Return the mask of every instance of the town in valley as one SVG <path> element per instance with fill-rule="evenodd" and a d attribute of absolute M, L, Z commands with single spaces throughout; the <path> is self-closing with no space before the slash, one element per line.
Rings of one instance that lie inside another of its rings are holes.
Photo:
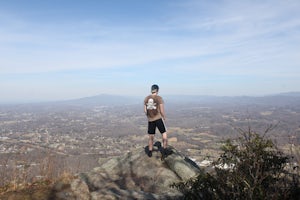
<path fill-rule="evenodd" d="M 105 96 L 100 96 L 93 98 L 79 101 L 21 104 L 10 105 L 6 104 L 0 105 L 0 177 L 5 185 L 5 180 L 9 181 L 11 176 L 19 171 L 26 172 L 26 180 L 33 181 L 43 176 L 55 177 L 64 172 L 77 173 L 90 170 L 97 166 L 99 160 L 123 155 L 137 148 L 145 148 L 148 142 L 147 129 L 147 119 L 143 112 L 143 99 L 136 99 L 123 103 L 116 101 L 112 104 L 100 100 Z M 239 137 L 239 130 L 251 130 L 260 133 L 273 140 L 283 152 L 294 155 L 294 162 L 299 164 L 300 128 L 300 97 L 276 97 L 255 98 L 237 97 L 228 98 L 216 97 L 190 97 L 178 100 L 174 97 L 165 98 L 165 107 L 167 115 L 166 124 L 168 128 L 169 144 L 201 166 L 204 161 L 212 161 L 219 156 L 221 146 L 226 139 Z M 158 131 L 155 137 L 156 142 L 162 140 Z"/>

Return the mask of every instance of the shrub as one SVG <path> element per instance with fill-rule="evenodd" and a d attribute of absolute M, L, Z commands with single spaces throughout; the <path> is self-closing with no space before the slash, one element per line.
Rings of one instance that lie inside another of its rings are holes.
<path fill-rule="evenodd" d="M 213 173 L 201 172 L 197 177 L 184 182 L 176 183 L 172 185 L 184 194 L 184 199 L 251 199 L 298 199 L 300 193 L 299 184 L 299 174 L 286 170 L 291 158 L 281 152 L 271 140 L 266 138 L 265 134 L 261 135 L 249 129 L 247 130 L 238 129 L 241 136 L 234 140 L 228 139 L 221 148 L 222 152 L 218 160 L 213 163 Z M 269 128 L 264 132 L 266 133 L 272 128 Z"/>

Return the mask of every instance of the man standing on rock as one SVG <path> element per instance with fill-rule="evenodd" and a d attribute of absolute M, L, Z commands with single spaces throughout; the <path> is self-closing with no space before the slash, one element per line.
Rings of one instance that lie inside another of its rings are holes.
<path fill-rule="evenodd" d="M 161 150 L 162 156 L 162 158 L 164 158 L 166 154 L 165 150 L 167 146 L 167 133 L 165 123 L 164 124 L 165 119 L 164 102 L 161 96 L 158 95 L 159 87 L 159 86 L 155 84 L 151 86 L 151 94 L 146 97 L 144 101 L 144 111 L 148 119 L 148 134 L 149 138 L 148 143 L 149 147 L 148 156 L 151 157 L 152 155 L 153 145 L 156 128 L 158 128 L 158 129 L 162 135 L 163 147 Z"/>

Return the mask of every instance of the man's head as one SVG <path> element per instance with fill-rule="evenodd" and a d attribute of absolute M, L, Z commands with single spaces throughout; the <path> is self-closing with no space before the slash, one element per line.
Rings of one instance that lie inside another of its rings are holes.
<path fill-rule="evenodd" d="M 155 84 L 151 86 L 151 93 L 157 93 L 159 89 L 159 86 Z"/>

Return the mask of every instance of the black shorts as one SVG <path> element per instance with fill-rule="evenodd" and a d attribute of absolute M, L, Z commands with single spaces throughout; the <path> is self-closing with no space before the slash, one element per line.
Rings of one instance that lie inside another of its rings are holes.
<path fill-rule="evenodd" d="M 166 128 L 164 123 L 162 119 L 159 119 L 154 121 L 148 122 L 148 134 L 155 134 L 156 127 L 157 127 L 161 134 L 162 134 L 166 132 Z"/>

